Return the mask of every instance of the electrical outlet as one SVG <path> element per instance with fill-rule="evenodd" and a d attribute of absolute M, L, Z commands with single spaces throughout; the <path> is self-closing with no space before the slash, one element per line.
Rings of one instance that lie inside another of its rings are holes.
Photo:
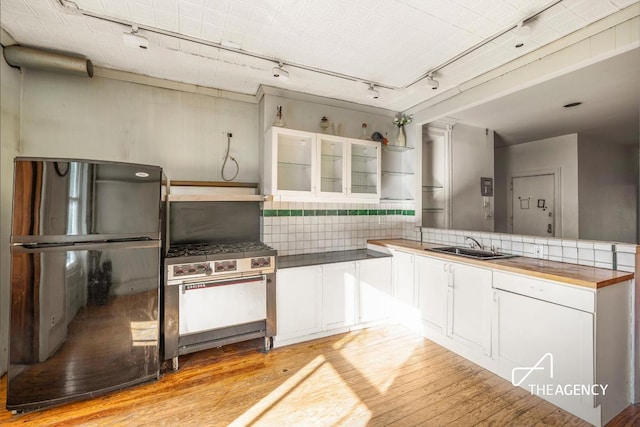
<path fill-rule="evenodd" d="M 537 258 L 543 258 L 544 252 L 543 245 L 534 245 L 534 257 Z"/>

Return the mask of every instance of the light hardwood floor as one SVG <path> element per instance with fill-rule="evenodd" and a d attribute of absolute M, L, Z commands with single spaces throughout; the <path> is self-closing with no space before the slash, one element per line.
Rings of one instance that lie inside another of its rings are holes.
<path fill-rule="evenodd" d="M 430 341 L 416 336 L 399 325 L 368 329 L 277 349 L 266 355 L 257 350 L 259 342 L 255 341 L 182 356 L 178 372 L 164 371 L 161 380 L 90 400 L 20 415 L 13 415 L 5 410 L 0 410 L 0 424 L 73 426 L 78 425 L 165 426 L 184 425 L 211 426 L 217 425 L 332 426 L 380 426 L 447 425 L 460 426 L 489 425 L 522 426 L 529 425 L 584 426 L 588 424 L 522 389 L 513 387 L 510 383 Z M 636 405 L 628 408 L 612 422 L 611 426 L 640 425 L 640 407 Z M 6 375 L 0 383 L 0 403 L 4 409 L 6 392 Z"/>

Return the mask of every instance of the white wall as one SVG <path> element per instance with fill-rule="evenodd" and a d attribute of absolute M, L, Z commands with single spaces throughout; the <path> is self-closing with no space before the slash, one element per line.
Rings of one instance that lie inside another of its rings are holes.
<path fill-rule="evenodd" d="M 198 180 L 221 181 L 220 171 L 227 145 L 226 132 L 233 133 L 231 154 L 240 163 L 240 172 L 236 181 L 257 182 L 259 176 L 258 161 L 258 104 L 155 87 L 98 77 L 92 79 L 32 70 L 25 70 L 24 81 L 22 125 L 22 155 L 56 157 L 67 157 L 134 162 L 161 165 L 171 180 Z M 226 170 L 226 177 L 232 176 L 234 169 L 233 165 Z"/>
<path fill-rule="evenodd" d="M 493 197 L 489 198 L 491 204 L 485 209 L 481 194 L 480 177 L 494 177 L 494 131 L 461 124 L 456 124 L 453 128 L 451 138 L 451 162 L 452 166 L 451 181 L 451 228 L 484 231 L 493 231 L 494 227 L 493 218 Z M 491 218 L 485 218 L 485 211 L 491 214 Z"/>
<path fill-rule="evenodd" d="M 19 153 L 20 133 L 20 104 L 21 76 L 19 71 L 9 66 L 5 61 L 0 47 L 0 94 L 0 105 L 1 109 L 0 120 L 0 220 L 0 375 L 6 372 L 8 360 L 8 343 L 10 300 L 10 260 L 9 245 L 11 221 L 13 169 L 13 158 Z"/>
<path fill-rule="evenodd" d="M 550 172 L 556 170 L 560 171 L 559 183 L 560 199 L 560 207 L 556 206 L 556 237 L 578 238 L 578 134 L 570 134 L 496 149 L 496 158 L 500 163 L 496 163 L 496 170 L 503 170 L 507 178 L 505 187 L 495 189 L 504 192 L 509 203 L 510 192 L 508 188 L 509 182 L 508 177 L 524 175 L 530 173 Z"/>
<path fill-rule="evenodd" d="M 636 231 L 637 217 L 638 187 L 637 179 L 638 173 L 638 144 L 614 144 L 597 135 L 581 134 L 578 137 L 579 238 L 591 240 L 607 240 L 630 243 L 636 243 L 637 235 Z"/>

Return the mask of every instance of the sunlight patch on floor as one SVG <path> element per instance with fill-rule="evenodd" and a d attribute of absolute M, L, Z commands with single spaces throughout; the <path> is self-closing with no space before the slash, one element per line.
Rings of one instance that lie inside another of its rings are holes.
<path fill-rule="evenodd" d="M 374 352 L 359 352 L 360 346 L 355 339 L 353 342 L 344 345 L 339 354 L 354 367 L 378 392 L 382 394 L 386 393 L 393 384 L 398 375 L 402 372 L 402 368 L 418 347 L 418 343 L 411 345 L 405 345 L 399 348 L 395 348 L 393 352 L 384 351 L 384 357 L 380 357 Z M 380 345 L 390 345 L 387 342 Z"/>
<path fill-rule="evenodd" d="M 261 425 L 312 425 L 314 419 L 322 419 L 323 424 L 336 425 L 342 424 L 351 426 L 366 425 L 371 416 L 371 412 L 346 383 L 339 372 L 322 356 L 318 356 L 259 402 L 231 423 L 231 426 Z M 326 404 L 328 400 L 335 403 L 328 413 Z"/>

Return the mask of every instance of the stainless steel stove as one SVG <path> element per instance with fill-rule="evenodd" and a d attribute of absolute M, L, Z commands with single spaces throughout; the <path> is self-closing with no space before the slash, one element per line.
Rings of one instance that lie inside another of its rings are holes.
<path fill-rule="evenodd" d="M 264 350 L 270 350 L 276 330 L 275 292 L 276 250 L 260 242 L 199 243 L 171 245 L 165 258 L 164 351 L 165 360 L 172 359 L 174 369 L 178 369 L 178 356 L 192 352 L 256 338 L 264 337 Z"/>
<path fill-rule="evenodd" d="M 275 262 L 277 251 L 261 242 L 235 242 L 231 243 L 199 243 L 178 245 L 170 247 L 164 263 L 169 267 L 167 273 L 167 280 L 172 281 L 207 277 L 238 276 L 273 273 L 275 269 Z"/>

